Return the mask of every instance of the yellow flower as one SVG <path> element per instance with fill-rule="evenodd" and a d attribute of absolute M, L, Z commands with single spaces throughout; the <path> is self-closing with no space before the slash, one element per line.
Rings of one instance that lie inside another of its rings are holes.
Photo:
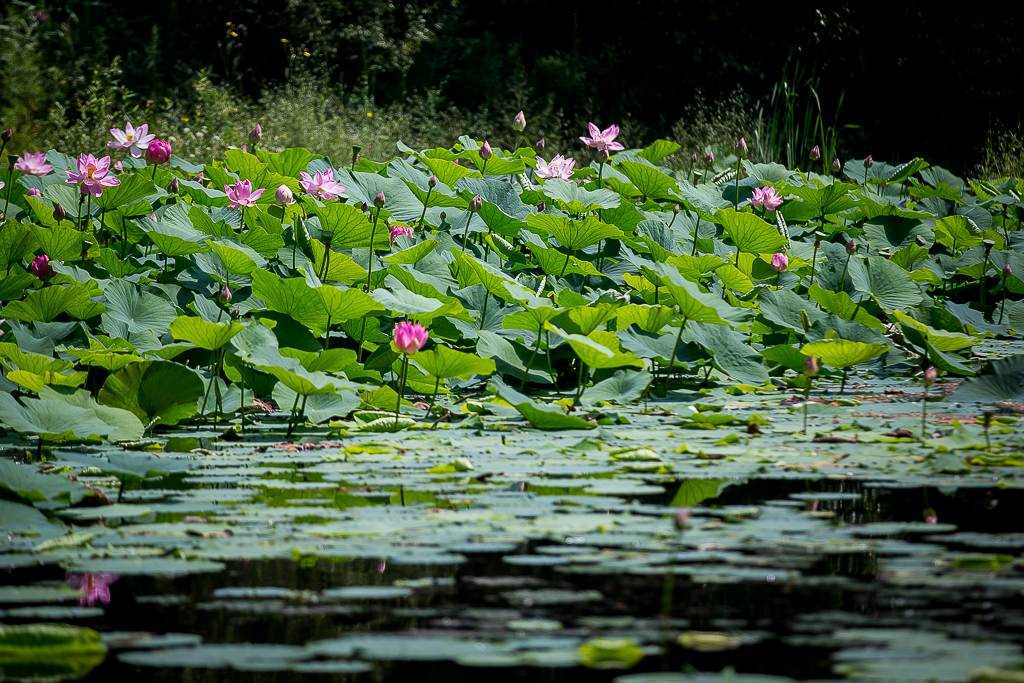
<path fill-rule="evenodd" d="M 230 22 L 226 22 L 226 26 L 232 26 L 232 22 L 228 21 Z"/>
<path fill-rule="evenodd" d="M 373 114 L 372 112 L 367 112 L 367 117 L 372 118 Z"/>
<path fill-rule="evenodd" d="M 284 43 L 288 43 L 289 42 L 288 39 L 284 38 L 282 38 L 281 37 L 280 42 Z"/>
<path fill-rule="evenodd" d="M 236 32 L 232 31 L 231 30 L 230 35 L 233 37 L 238 37 L 238 35 Z"/>
<path fill-rule="evenodd" d="M 189 118 L 187 117 L 181 117 L 180 121 L 181 120 L 183 122 L 189 122 Z"/>
<path fill-rule="evenodd" d="M 311 56 L 309 52 L 304 52 L 303 55 L 307 57 L 309 57 Z"/>

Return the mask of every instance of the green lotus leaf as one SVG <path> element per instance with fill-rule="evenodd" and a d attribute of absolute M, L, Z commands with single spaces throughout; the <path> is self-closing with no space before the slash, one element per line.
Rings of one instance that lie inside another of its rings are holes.
<path fill-rule="evenodd" d="M 100 404 L 130 411 L 146 425 L 159 416 L 161 425 L 173 425 L 196 414 L 198 400 L 203 396 L 203 382 L 196 373 L 182 365 L 167 361 L 146 361 L 133 364 L 108 377 L 99 391 L 98 400 Z"/>
<path fill-rule="evenodd" d="M 841 369 L 853 367 L 889 350 L 889 345 L 878 343 L 866 343 L 836 338 L 831 338 L 812 342 L 804 345 L 800 350 L 804 355 L 820 358 L 825 365 Z"/>
<path fill-rule="evenodd" d="M 714 217 L 715 222 L 721 224 L 729 237 L 741 252 L 756 254 L 769 254 L 779 252 L 785 249 L 787 245 L 787 239 L 780 234 L 778 229 L 752 213 L 740 212 L 730 208 L 725 208 L 718 211 Z"/>
<path fill-rule="evenodd" d="M 457 351 L 439 343 L 428 351 L 420 351 L 412 357 L 412 361 L 430 376 L 442 379 L 457 378 L 468 380 L 475 374 L 485 376 L 492 374 L 497 370 L 494 360 L 481 358 L 474 354 Z"/>
<path fill-rule="evenodd" d="M 173 319 L 169 326 L 169 330 L 175 339 L 187 341 L 201 348 L 212 351 L 220 348 L 226 344 L 246 326 L 241 323 L 229 320 L 222 323 L 212 323 L 195 316 L 180 316 Z"/>

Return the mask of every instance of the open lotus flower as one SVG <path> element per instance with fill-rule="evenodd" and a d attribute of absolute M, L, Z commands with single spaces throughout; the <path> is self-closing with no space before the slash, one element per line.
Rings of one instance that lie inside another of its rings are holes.
<path fill-rule="evenodd" d="M 338 194 L 347 190 L 338 183 L 334 178 L 333 169 L 328 169 L 325 171 L 318 171 L 311 177 L 308 173 L 304 171 L 300 173 L 301 177 L 300 184 L 306 193 L 318 198 L 325 200 L 331 200 L 336 198 Z"/>
<path fill-rule="evenodd" d="M 561 155 L 556 155 L 550 163 L 546 163 L 542 158 L 537 157 L 537 168 L 536 175 L 541 178 L 547 180 L 547 179 L 560 178 L 564 180 L 569 180 L 572 176 L 575 163 L 574 158 L 566 159 Z"/>
<path fill-rule="evenodd" d="M 427 341 L 429 336 L 428 331 L 419 324 L 406 321 L 397 324 L 394 333 L 394 345 L 400 352 L 406 355 L 413 355 L 423 347 Z"/>
<path fill-rule="evenodd" d="M 118 129 L 109 129 L 115 140 L 107 143 L 108 147 L 118 149 L 127 149 L 131 155 L 136 158 L 140 157 L 148 150 L 150 142 L 154 140 L 157 136 L 148 133 L 148 124 L 143 124 L 136 128 L 128 121 L 124 130 Z"/>
<path fill-rule="evenodd" d="M 783 202 L 782 198 L 778 195 L 774 187 L 763 187 L 755 188 L 753 192 L 753 196 L 751 200 L 752 205 L 760 208 L 764 208 L 771 211 L 775 211 Z"/>
<path fill-rule="evenodd" d="M 41 152 L 37 153 L 29 153 L 27 152 L 17 159 L 14 168 L 27 175 L 44 176 L 53 172 L 53 167 L 48 162 L 45 154 Z"/>
<path fill-rule="evenodd" d="M 613 141 L 619 135 L 619 127 L 613 124 L 603 131 L 600 131 L 594 123 L 588 123 L 590 137 L 581 136 L 580 140 L 589 146 L 594 147 L 600 151 L 619 151 L 624 149 L 624 145 Z"/>
<path fill-rule="evenodd" d="M 155 139 L 149 143 L 146 151 L 145 156 L 148 161 L 155 164 L 159 164 L 166 163 L 170 158 L 172 151 L 171 145 L 167 142 Z"/>
<path fill-rule="evenodd" d="M 119 579 L 119 575 L 111 573 L 74 573 L 67 576 L 70 588 L 83 591 L 83 595 L 79 596 L 79 605 L 109 604 L 111 600 L 110 591 L 110 586 Z"/>
<path fill-rule="evenodd" d="M 68 179 L 64 182 L 71 184 L 81 184 L 81 193 L 97 197 L 101 196 L 104 187 L 111 187 L 120 185 L 120 180 L 108 175 L 111 161 L 109 156 L 98 159 L 90 154 L 82 154 L 77 161 L 77 171 L 67 170 Z"/>
<path fill-rule="evenodd" d="M 252 190 L 252 186 L 250 181 L 246 179 L 238 181 L 232 186 L 227 185 L 223 186 L 230 202 L 230 208 L 236 208 L 251 207 L 255 206 L 257 201 L 264 193 L 265 189 Z"/>

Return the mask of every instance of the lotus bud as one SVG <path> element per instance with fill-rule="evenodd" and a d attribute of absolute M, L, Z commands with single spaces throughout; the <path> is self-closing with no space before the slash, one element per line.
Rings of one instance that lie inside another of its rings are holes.
<path fill-rule="evenodd" d="M 837 174 L 842 168 L 841 161 L 837 158 L 835 158 L 832 163 L 832 171 Z"/>
<path fill-rule="evenodd" d="M 180 187 L 179 179 L 175 176 L 169 184 L 167 189 L 169 193 L 176 195 L 178 194 Z"/>
<path fill-rule="evenodd" d="M 923 383 L 927 386 L 929 386 L 935 383 L 938 377 L 937 370 L 934 366 L 930 366 L 924 371 L 922 379 Z"/>
<path fill-rule="evenodd" d="M 54 275 L 54 271 L 50 263 L 49 255 L 43 254 L 34 258 L 31 262 L 28 270 L 39 279 L 45 281 Z"/>
<path fill-rule="evenodd" d="M 244 153 L 248 153 L 248 149 L 247 145 L 243 144 L 240 148 L 240 150 Z"/>
<path fill-rule="evenodd" d="M 362 147 L 358 145 L 352 145 L 352 166 L 355 166 L 358 160 L 358 157 L 361 152 Z"/>
<path fill-rule="evenodd" d="M 200 184 L 204 182 L 205 178 L 204 173 L 205 172 L 201 171 L 196 175 L 194 181 Z"/>
<path fill-rule="evenodd" d="M 58 223 L 66 218 L 66 211 L 60 203 L 57 203 L 53 210 L 53 219 L 58 222 Z"/>
<path fill-rule="evenodd" d="M 869 154 L 866 158 L 864 162 L 865 169 L 866 168 L 870 168 L 872 167 L 874 162 L 873 161 L 872 155 Z"/>
<path fill-rule="evenodd" d="M 374 197 L 374 206 L 379 209 L 384 207 L 386 199 L 382 190 Z"/>
<path fill-rule="evenodd" d="M 537 206 L 537 210 L 539 213 L 543 213 L 546 209 L 546 203 L 542 201 Z"/>
<path fill-rule="evenodd" d="M 167 142 L 156 139 L 150 142 L 145 154 L 146 159 L 152 163 L 157 164 L 165 163 L 169 160 L 172 153 L 171 145 Z"/>
<path fill-rule="evenodd" d="M 699 156 L 697 152 L 696 151 L 692 153 L 690 158 L 691 162 L 691 163 L 695 163 L 699 160 Z"/>
<path fill-rule="evenodd" d="M 788 266 L 788 256 L 785 254 L 780 252 L 773 255 L 770 265 L 775 272 L 780 273 L 786 270 Z"/>
<path fill-rule="evenodd" d="M 8 127 L 0 134 L 0 139 L 5 144 L 10 141 L 13 137 L 13 132 L 12 128 Z"/>
<path fill-rule="evenodd" d="M 933 525 L 938 523 L 938 519 L 936 511 L 932 508 L 927 508 L 922 511 L 922 515 L 924 523 L 928 524 Z"/>
<path fill-rule="evenodd" d="M 445 211 L 441 211 L 440 214 L 440 218 L 442 222 L 442 223 L 446 221 L 447 215 Z"/>
<path fill-rule="evenodd" d="M 809 158 L 813 161 L 819 160 L 821 156 L 820 147 L 817 145 L 815 145 L 810 152 Z"/>
<path fill-rule="evenodd" d="M 249 134 L 249 138 L 253 143 L 255 145 L 262 141 L 263 136 L 263 132 L 261 126 L 257 123 Z"/>
<path fill-rule="evenodd" d="M 225 285 L 218 294 L 217 299 L 222 305 L 226 305 L 231 303 L 233 297 L 229 287 Z"/>
<path fill-rule="evenodd" d="M 1012 269 L 1010 263 L 1007 263 L 1004 267 L 1002 271 L 1004 278 L 1008 277 L 1013 274 L 1012 273 Z"/>
<path fill-rule="evenodd" d="M 362 212 L 367 212 L 369 208 L 368 204 L 365 202 L 363 202 L 360 207 Z"/>
<path fill-rule="evenodd" d="M 122 173 L 123 171 L 123 163 L 119 160 L 120 161 L 116 161 L 113 165 L 114 170 L 118 173 Z"/>
<path fill-rule="evenodd" d="M 526 126 L 526 122 L 524 112 L 520 111 L 515 117 L 513 121 L 513 129 L 518 132 L 522 132 Z"/>
<path fill-rule="evenodd" d="M 682 531 L 690 526 L 691 513 L 689 508 L 685 507 L 679 507 L 674 517 L 674 525 L 677 531 Z"/>
<path fill-rule="evenodd" d="M 679 213 L 681 209 L 679 204 L 675 204 L 672 210 L 674 214 L 678 214 Z"/>
<path fill-rule="evenodd" d="M 482 146 L 479 150 L 479 156 L 485 161 L 490 159 L 493 155 L 492 149 L 488 141 L 485 141 Z"/>
<path fill-rule="evenodd" d="M 854 239 L 850 239 L 846 245 L 846 251 L 848 255 L 852 255 L 856 253 L 857 245 Z"/>
<path fill-rule="evenodd" d="M 231 311 L 231 313 L 233 317 L 237 317 L 241 315 L 240 306 L 236 305 Z"/>
<path fill-rule="evenodd" d="M 545 148 L 546 144 L 546 140 L 542 137 L 535 145 L 536 148 L 542 150 Z"/>
<path fill-rule="evenodd" d="M 735 154 L 740 157 L 746 156 L 748 152 L 748 147 L 746 143 L 744 138 L 741 137 L 737 143 L 735 147 Z"/>
<path fill-rule="evenodd" d="M 469 204 L 469 210 L 474 213 L 478 213 L 482 208 L 483 201 L 481 195 L 477 194 L 472 199 Z"/>
<path fill-rule="evenodd" d="M 39 188 L 33 188 L 35 187 L 29 189 L 25 194 L 29 197 L 36 197 L 41 196 L 41 192 Z"/>
<path fill-rule="evenodd" d="M 805 376 L 812 377 L 816 376 L 819 372 L 819 364 L 817 359 L 813 356 L 808 356 L 803 363 L 802 372 Z"/>
<path fill-rule="evenodd" d="M 295 202 L 293 192 L 286 184 L 280 185 L 275 194 L 276 201 L 283 206 L 292 206 Z"/>
<path fill-rule="evenodd" d="M 154 222 L 158 222 L 158 219 L 155 213 L 152 213 L 148 216 L 149 220 L 150 220 Z"/>
<path fill-rule="evenodd" d="M 438 182 L 436 175 L 431 175 L 428 179 L 428 187 L 432 188 L 436 186 Z"/>
<path fill-rule="evenodd" d="M 709 151 L 705 157 L 705 161 L 710 164 L 714 162 L 714 156 L 713 152 Z"/>

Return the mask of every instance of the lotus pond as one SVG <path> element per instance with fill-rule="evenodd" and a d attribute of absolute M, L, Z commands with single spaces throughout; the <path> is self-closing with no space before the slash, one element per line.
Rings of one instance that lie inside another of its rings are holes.
<path fill-rule="evenodd" d="M 1020 179 L 966 180 L 918 158 L 897 166 L 871 160 L 814 162 L 802 171 L 733 155 L 698 159 L 678 174 L 659 163 L 678 148 L 665 140 L 642 149 L 618 149 L 614 127 L 583 140 L 604 153 L 588 168 L 542 157 L 528 141 L 505 151 L 465 136 L 452 149 L 400 150 L 385 164 L 354 156 L 349 166 L 303 150 L 239 149 L 200 167 L 176 157 L 156 139 L 143 153 L 130 143 L 149 134 L 141 128 L 115 133 L 116 158 L 25 155 L 2 174 L 0 378 L 0 670 L 9 680 L 459 680 L 483 676 L 644 683 L 698 681 L 1024 681 L 1024 434 L 1017 425 L 1024 408 L 1024 238 Z"/>

